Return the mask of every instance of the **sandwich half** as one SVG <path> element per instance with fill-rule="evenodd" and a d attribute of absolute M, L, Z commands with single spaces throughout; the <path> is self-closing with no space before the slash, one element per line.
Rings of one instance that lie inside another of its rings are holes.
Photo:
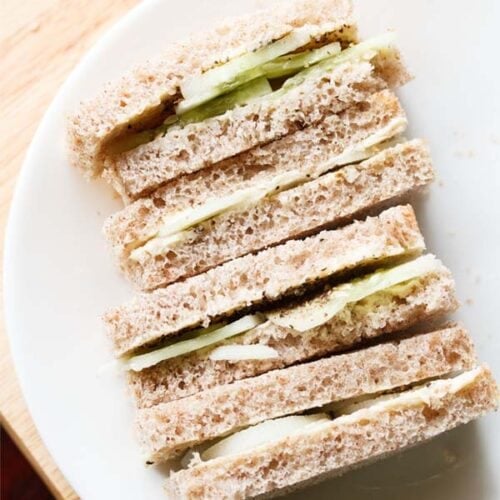
<path fill-rule="evenodd" d="M 458 305 L 451 273 L 431 254 L 404 263 L 390 266 L 335 286 L 327 286 L 307 297 L 294 301 L 293 305 L 251 315 L 215 329 L 202 331 L 195 337 L 189 334 L 175 337 L 165 346 L 131 357 L 126 361 L 129 385 L 138 407 L 145 408 L 182 398 L 243 379 L 348 349 L 383 336 L 393 335 L 422 322 L 428 322 L 455 310 Z M 255 321 L 241 328 L 234 327 L 253 317 Z"/>
<path fill-rule="evenodd" d="M 278 370 L 274 370 L 259 376 L 224 385 L 183 399 L 139 410 L 137 418 L 139 435 L 148 461 L 155 463 L 170 459 L 187 449 L 264 421 L 288 415 L 298 414 L 344 400 L 392 390 L 424 380 L 474 368 L 476 362 L 474 350 L 470 337 L 464 330 L 456 325 L 441 330 L 379 345 Z"/>
<path fill-rule="evenodd" d="M 292 239 L 303 237 L 326 228 L 334 227 L 374 211 L 426 186 L 433 180 L 434 175 L 428 150 L 420 139 L 383 148 L 377 141 L 382 142 L 405 129 L 406 121 L 395 96 L 387 90 L 371 97 L 362 111 L 350 109 L 351 115 L 336 119 L 330 134 L 323 129 L 306 129 L 261 148 L 256 148 L 225 162 L 222 166 L 178 179 L 175 186 L 166 186 L 149 198 L 141 199 L 110 217 L 105 226 L 105 233 L 126 276 L 141 289 L 150 290 L 205 271 L 232 259 Z M 365 156 L 372 156 L 367 160 L 326 173 L 337 166 Z"/>
<path fill-rule="evenodd" d="M 229 436 L 193 457 L 187 468 L 171 474 L 166 484 L 167 496 L 174 499 L 237 499 L 275 496 L 323 479 L 339 475 L 349 470 L 422 442 L 498 408 L 498 388 L 487 366 L 479 366 L 455 375 L 440 378 L 407 390 L 397 391 L 382 396 L 372 395 L 361 400 L 355 398 L 308 415 L 289 416 L 267 421 Z"/>
<path fill-rule="evenodd" d="M 292 240 L 280 245 L 235 259 L 204 273 L 155 291 L 138 295 L 128 303 L 110 311 L 103 317 L 118 356 L 131 355 L 180 333 L 200 327 L 208 327 L 227 317 L 301 293 L 306 289 L 361 267 L 380 265 L 384 262 L 421 253 L 424 248 L 424 242 L 416 221 L 413 209 L 409 206 L 398 206 L 386 210 L 378 216 L 355 222 L 340 229 L 322 232 L 301 240 Z"/>
<path fill-rule="evenodd" d="M 254 40 L 259 49 L 253 51 L 246 44 L 229 56 L 213 53 L 211 57 L 219 63 L 200 73 L 194 72 L 188 79 L 184 71 L 190 63 L 170 61 L 179 78 L 172 85 L 177 92 L 159 103 L 160 111 L 127 118 L 121 127 L 104 128 L 106 139 L 98 141 L 98 152 L 92 155 L 99 165 L 91 164 L 90 173 L 102 172 L 126 201 L 142 197 L 179 176 L 195 172 L 256 146 L 271 142 L 303 128 L 316 125 L 327 115 L 340 112 L 353 104 L 365 101 L 372 93 L 403 84 L 409 79 L 390 34 L 350 45 L 355 40 L 346 18 L 350 16 L 349 2 L 317 0 L 313 2 L 296 2 L 285 10 L 295 10 L 304 22 L 303 10 L 312 11 L 315 5 L 324 10 L 327 3 L 332 10 L 320 21 L 317 11 L 314 15 L 315 21 L 290 30 L 272 41 Z M 103 127 L 102 120 L 95 117 L 94 104 L 90 103 L 70 124 L 70 139 L 79 165 L 89 164 L 79 154 L 90 141 L 81 137 L 81 116 L 93 118 L 90 128 Z M 134 85 L 129 77 L 129 97 L 120 98 L 124 108 L 137 99 L 145 101 L 142 85 Z M 268 27 L 270 21 L 259 13 L 256 17 Z M 244 23 L 256 22 L 250 16 Z M 113 95 L 113 86 L 107 93 Z M 139 95 L 135 97 L 134 86 Z"/>
<path fill-rule="evenodd" d="M 181 99 L 181 84 L 186 77 L 202 74 L 227 62 L 269 46 L 278 41 L 285 39 L 277 53 L 286 54 L 288 42 L 297 50 L 302 46 L 313 45 L 309 39 L 308 33 L 321 44 L 340 42 L 341 46 L 357 40 L 356 30 L 352 16 L 352 6 L 349 0 L 295 0 L 288 2 L 277 3 L 274 7 L 241 17 L 226 19 L 212 29 L 196 34 L 185 40 L 171 45 L 159 55 L 131 70 L 119 80 L 106 86 L 97 96 L 83 103 L 69 121 L 69 135 L 73 162 L 88 176 L 96 176 L 102 171 L 106 145 L 133 133 L 150 129 L 161 123 L 172 111 L 176 102 Z"/>

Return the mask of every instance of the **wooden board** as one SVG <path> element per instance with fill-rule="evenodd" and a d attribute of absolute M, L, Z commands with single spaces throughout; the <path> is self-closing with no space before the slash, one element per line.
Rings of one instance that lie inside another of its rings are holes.
<path fill-rule="evenodd" d="M 1 0 L 0 5 L 0 93 L 2 99 L 2 117 L 0 124 L 0 230 L 3 235 L 15 181 L 31 138 L 45 110 L 66 77 L 81 57 L 111 24 L 137 3 L 137 0 L 34 0 L 22 2 L 14 0 Z M 39 437 L 27 410 L 17 382 L 9 351 L 4 329 L 3 317 L 0 317 L 0 410 L 1 422 L 53 493 L 58 498 L 71 499 L 78 498 L 49 455 Z M 0 253 L 3 263 L 3 246 Z"/>

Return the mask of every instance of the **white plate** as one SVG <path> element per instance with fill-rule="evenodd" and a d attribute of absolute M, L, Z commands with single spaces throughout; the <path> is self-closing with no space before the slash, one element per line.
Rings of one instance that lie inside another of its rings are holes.
<path fill-rule="evenodd" d="M 64 146 L 64 115 L 82 99 L 91 95 L 105 82 L 170 41 L 175 40 L 223 15 L 252 10 L 263 1 L 189 0 L 174 2 L 146 1 L 124 18 L 88 55 L 65 84 L 47 112 L 32 143 L 19 180 L 8 226 L 5 256 L 6 315 L 13 356 L 26 400 L 46 446 L 72 485 L 83 499 L 161 499 L 164 471 L 144 468 L 133 436 L 131 402 L 126 398 L 123 379 L 97 375 L 98 368 L 111 357 L 99 318 L 103 310 L 128 298 L 133 292 L 114 268 L 100 233 L 103 219 L 120 206 L 103 184 L 84 182 L 78 172 L 68 166 Z M 497 311 L 500 282 L 498 251 L 500 244 L 500 164 L 500 115 L 498 50 L 499 2 L 486 0 L 471 4 L 464 0 L 418 1 L 364 0 L 359 8 L 364 34 L 374 34 L 388 26 L 398 29 L 402 49 L 417 78 L 401 92 L 410 118 L 412 135 L 428 138 L 440 177 L 419 214 L 429 247 L 453 269 L 464 305 L 458 316 L 472 329 L 481 357 L 500 375 L 500 316 Z M 500 475 L 494 473 L 500 466 L 500 427 L 490 415 L 481 422 L 453 432 L 415 450 L 302 493 L 317 498 L 362 498 L 491 499 L 500 498 Z"/>

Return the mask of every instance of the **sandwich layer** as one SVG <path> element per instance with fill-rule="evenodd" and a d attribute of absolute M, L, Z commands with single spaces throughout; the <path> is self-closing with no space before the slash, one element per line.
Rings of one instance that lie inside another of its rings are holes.
<path fill-rule="evenodd" d="M 329 114 L 316 126 L 303 129 L 264 146 L 253 148 L 248 151 L 192 174 L 179 177 L 157 190 L 149 197 L 140 199 L 109 217 L 104 226 L 104 232 L 122 266 L 126 266 L 130 251 L 156 234 L 166 219 L 179 213 L 198 208 L 216 200 L 224 199 L 234 194 L 271 181 L 279 176 L 295 170 L 312 177 L 347 162 L 355 161 L 348 152 L 355 150 L 366 141 L 380 142 L 402 132 L 406 122 L 404 113 L 395 95 L 389 91 L 383 91 L 372 95 L 364 102 L 358 104 L 337 115 Z M 378 135 L 382 137 L 373 141 L 373 137 Z"/>
<path fill-rule="evenodd" d="M 134 68 L 119 80 L 109 84 L 95 97 L 83 103 L 78 110 L 69 120 L 69 139 L 72 163 L 83 171 L 86 176 L 94 176 L 100 173 L 103 166 L 103 149 L 108 142 L 124 133 L 129 126 L 140 128 L 149 123 L 154 124 L 179 97 L 179 86 L 185 77 L 201 72 L 241 54 L 253 51 L 273 41 L 281 38 L 295 29 L 307 26 L 317 26 L 319 31 L 329 32 L 332 39 L 348 42 L 356 40 L 356 31 L 353 26 L 351 1 L 346 0 L 294 0 L 285 7 L 281 2 L 271 8 L 248 15 L 224 20 L 210 31 L 199 33 L 183 41 L 171 45 L 160 55 Z"/>
<path fill-rule="evenodd" d="M 216 388 L 184 399 L 139 410 L 137 418 L 139 434 L 149 462 L 157 462 L 166 460 L 189 447 L 263 421 L 320 407 L 334 402 L 389 390 L 453 372 L 471 369 L 476 365 L 476 359 L 471 339 L 463 328 L 456 326 L 446 329 L 353 352 L 279 370 Z"/>
<path fill-rule="evenodd" d="M 273 301 L 297 293 L 305 287 L 340 273 L 351 270 L 361 265 L 376 264 L 392 258 L 421 252 L 424 248 L 424 242 L 416 221 L 413 209 L 409 206 L 399 206 L 386 210 L 376 217 L 371 217 L 334 231 L 325 231 L 303 240 L 293 240 L 278 246 L 233 260 L 204 273 L 147 294 L 140 294 L 128 303 L 107 313 L 104 319 L 117 355 L 128 354 L 139 348 L 189 328 L 195 328 L 200 325 L 207 326 L 212 321 L 251 307 L 257 307 L 265 301 Z"/>
<path fill-rule="evenodd" d="M 190 468 L 172 473 L 166 484 L 166 489 L 170 499 L 236 499 L 251 498 L 263 495 L 270 496 L 289 491 L 315 481 L 342 474 L 348 470 L 427 440 L 443 432 L 470 421 L 496 409 L 498 405 L 498 389 L 488 368 L 481 367 L 451 379 L 433 382 L 418 397 L 410 391 L 389 402 L 379 402 L 350 414 L 334 419 L 330 422 L 294 433 L 284 438 L 232 456 L 224 456 L 196 464 Z"/>
<path fill-rule="evenodd" d="M 375 209 L 381 205 L 405 196 L 427 185 L 433 180 L 434 174 L 428 152 L 421 141 L 412 141 L 383 151 L 359 165 L 350 165 L 312 181 L 264 199 L 254 206 L 231 211 L 197 225 L 193 230 L 188 231 L 186 237 L 155 255 L 142 251 L 137 260 L 127 259 L 126 273 L 136 285 L 143 289 L 153 289 L 184 277 L 198 274 L 227 261 L 291 239 L 301 238 L 326 228 L 340 225 Z"/>
<path fill-rule="evenodd" d="M 442 270 L 425 275 L 408 285 L 381 292 L 346 307 L 323 325 L 304 332 L 281 326 L 269 321 L 239 336 L 213 346 L 228 345 L 261 345 L 274 349 L 279 355 L 274 359 L 258 361 L 252 360 L 233 362 L 210 359 L 211 349 L 204 349 L 164 361 L 155 366 L 138 372 L 130 371 L 128 375 L 129 386 L 138 407 L 143 408 L 205 392 L 215 387 L 227 384 L 299 362 L 317 358 L 346 349 L 367 340 L 406 329 L 413 325 L 453 311 L 458 307 L 453 280 L 448 270 L 443 266 Z"/>
<path fill-rule="evenodd" d="M 387 88 L 388 84 L 378 70 L 376 57 L 373 61 L 345 62 L 318 76 L 308 78 L 298 86 L 277 97 L 266 97 L 232 109 L 221 115 L 206 119 L 201 122 L 189 124 L 181 128 L 175 127 L 152 141 L 120 154 L 111 156 L 106 160 L 106 171 L 113 174 L 112 182 L 120 193 L 133 200 L 146 195 L 167 182 L 180 176 L 194 172 L 256 146 L 278 139 L 299 129 L 318 124 L 327 113 L 339 113 L 353 104 L 364 101 L 373 93 Z M 404 83 L 408 76 L 399 61 L 399 55 L 394 51 L 392 67 L 399 77 L 391 75 L 391 80 Z M 384 62 L 390 55 L 383 57 Z"/>

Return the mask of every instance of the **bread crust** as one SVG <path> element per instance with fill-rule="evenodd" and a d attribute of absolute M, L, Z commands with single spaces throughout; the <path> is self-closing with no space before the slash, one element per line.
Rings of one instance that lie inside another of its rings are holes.
<path fill-rule="evenodd" d="M 103 318 L 117 355 L 124 355 L 187 328 L 194 328 L 231 314 L 294 294 L 318 281 L 355 268 L 359 265 L 378 262 L 401 256 L 409 252 L 420 253 L 425 247 L 412 207 L 408 205 L 390 208 L 376 217 L 370 217 L 333 231 L 326 231 L 302 240 L 292 240 L 277 246 L 233 260 L 204 273 L 155 291 L 138 295 L 129 303 L 108 312 Z"/>
<path fill-rule="evenodd" d="M 195 34 L 184 40 L 170 45 L 159 55 L 132 69 L 120 79 L 106 85 L 100 93 L 84 102 L 68 119 L 68 137 L 71 163 L 81 169 L 86 177 L 94 177 L 101 172 L 105 156 L 103 149 L 108 142 L 122 134 L 130 124 L 141 122 L 154 122 L 168 105 L 178 97 L 180 83 L 186 77 L 206 70 L 218 63 L 245 52 L 249 52 L 285 35 L 292 30 L 307 25 L 323 26 L 335 34 L 336 38 L 345 42 L 354 41 L 358 38 L 352 17 L 352 6 L 350 0 L 294 0 L 285 7 L 280 3 L 270 8 L 240 17 L 225 19 L 209 31 Z"/>
<path fill-rule="evenodd" d="M 171 458 L 187 448 L 266 420 L 302 412 L 311 408 L 318 408 L 330 403 L 389 390 L 459 371 L 472 369 L 477 363 L 472 341 L 466 331 L 457 325 L 445 329 L 394 342 L 390 342 L 352 352 L 278 370 L 199 393 L 190 397 L 140 410 L 137 415 L 138 433 L 149 462 L 160 462 Z"/>
<path fill-rule="evenodd" d="M 211 499 L 238 499 L 274 496 L 325 478 L 337 476 L 363 464 L 399 451 L 427 440 L 448 430 L 477 418 L 498 408 L 498 390 L 489 368 L 483 367 L 479 375 L 473 383 L 455 392 L 433 392 L 429 401 L 395 409 L 386 409 L 367 416 L 360 420 L 336 419 L 323 428 L 294 435 L 247 453 L 211 460 L 191 468 L 172 473 L 166 484 L 168 498 L 185 500 L 198 498 Z"/>

